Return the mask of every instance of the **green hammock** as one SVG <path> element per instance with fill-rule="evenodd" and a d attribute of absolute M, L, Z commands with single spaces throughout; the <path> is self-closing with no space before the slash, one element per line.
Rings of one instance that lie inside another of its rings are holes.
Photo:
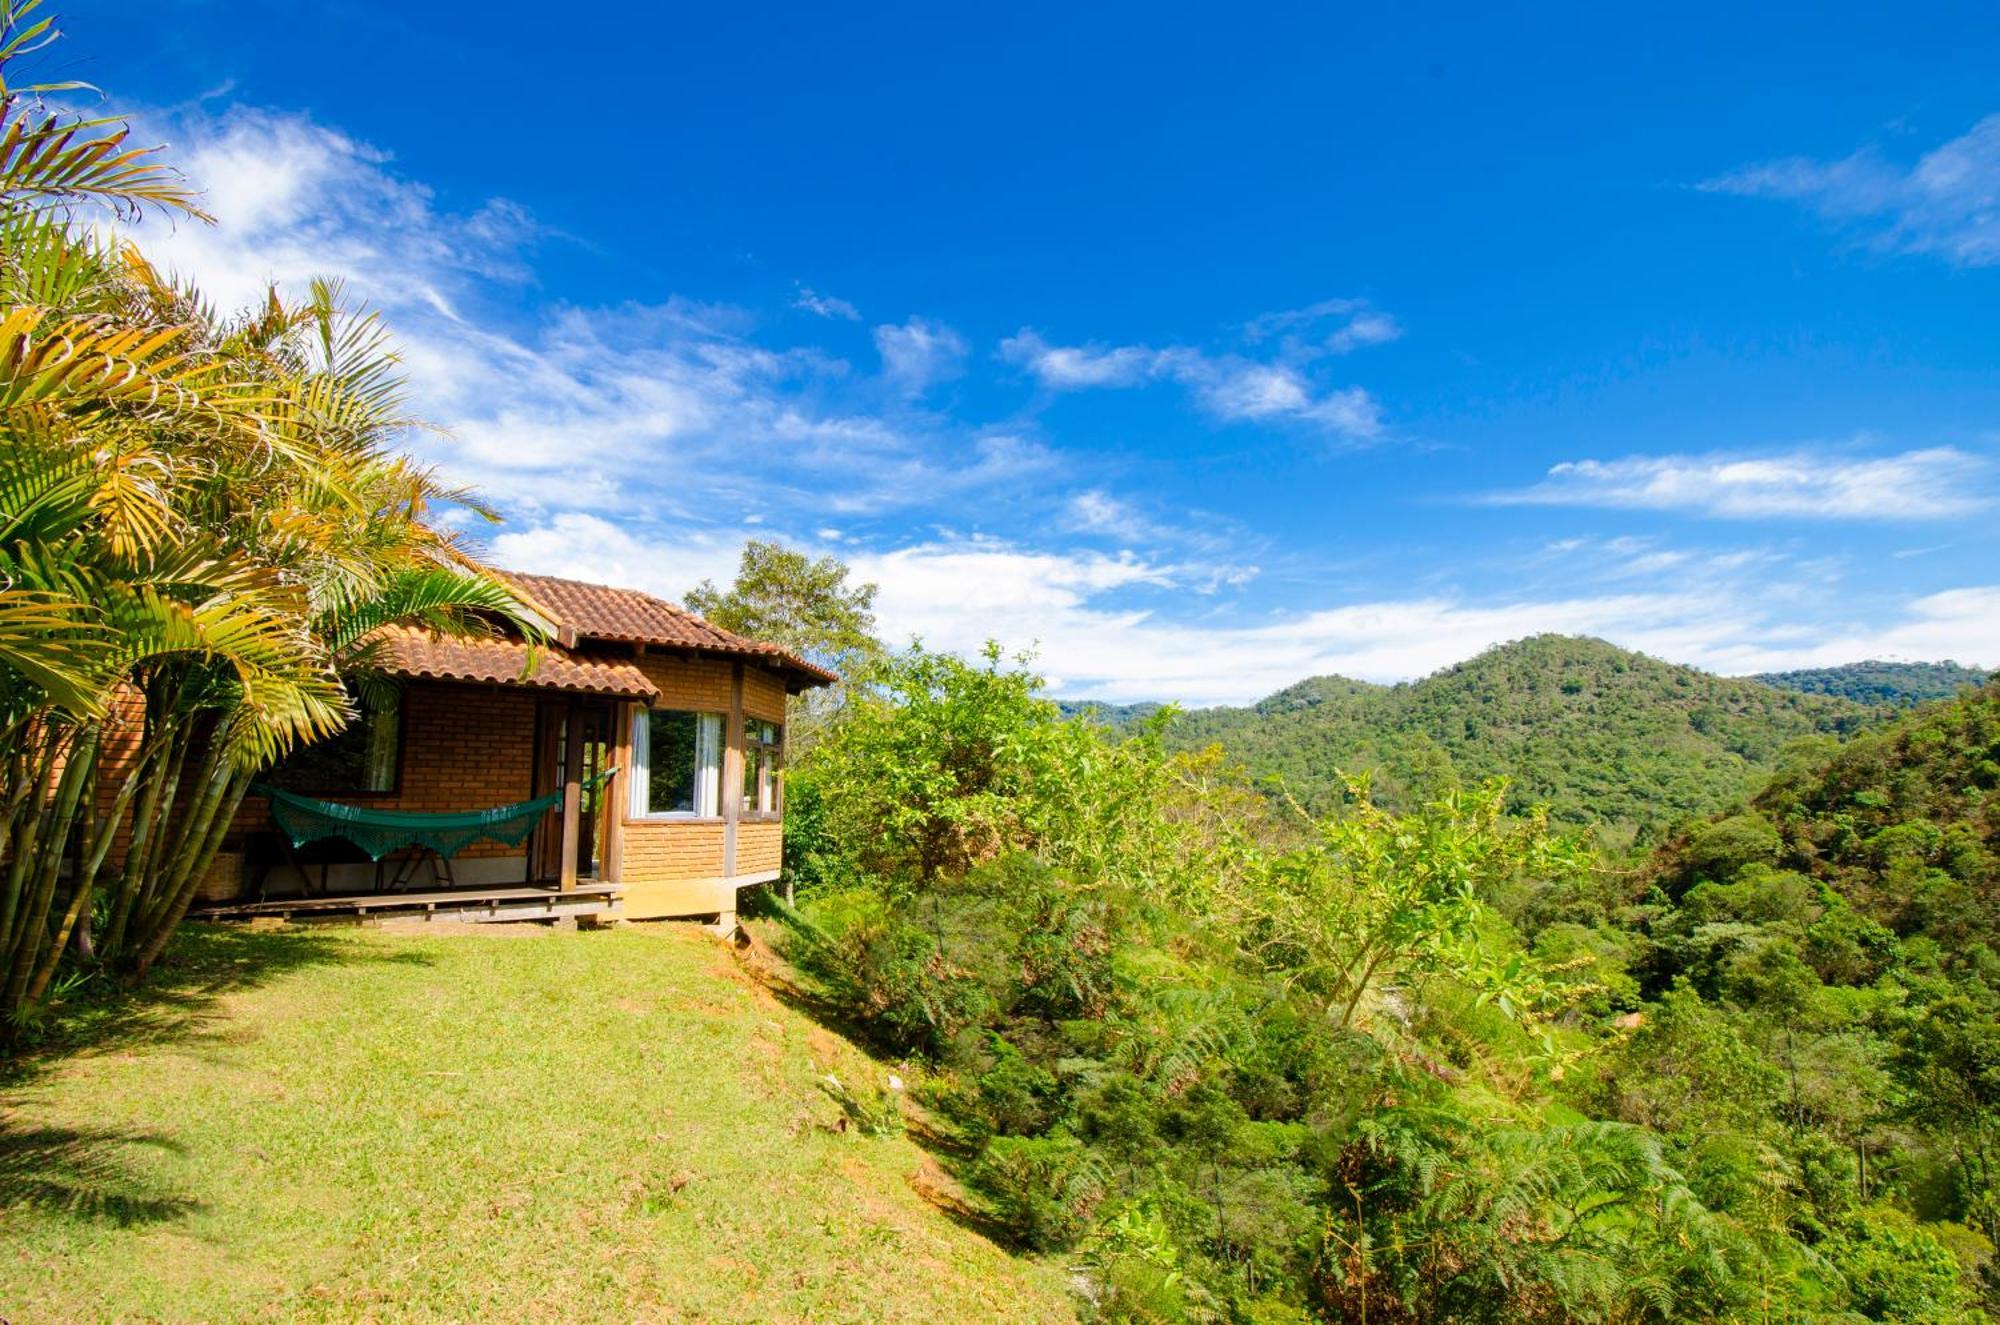
<path fill-rule="evenodd" d="M 269 798 L 272 818 L 296 847 L 331 836 L 346 839 L 378 862 L 390 852 L 407 847 L 424 847 L 448 859 L 474 842 L 489 838 L 511 846 L 524 841 L 544 814 L 562 803 L 563 790 L 523 802 L 470 812 L 432 813 L 379 810 L 307 797 L 258 782 L 251 791 Z M 617 771 L 615 767 L 604 770 L 584 784 L 591 789 L 597 787 Z"/>

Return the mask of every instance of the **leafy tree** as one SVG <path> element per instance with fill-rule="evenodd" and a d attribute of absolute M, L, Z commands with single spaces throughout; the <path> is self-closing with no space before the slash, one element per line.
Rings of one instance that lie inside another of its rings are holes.
<path fill-rule="evenodd" d="M 150 152 L 128 148 L 122 124 L 80 118 L 7 81 L 12 63 L 52 35 L 33 4 L 0 3 L 0 768 L 0 1034 L 14 1035 L 44 1000 L 65 950 L 95 936 L 100 954 L 139 974 L 158 958 L 182 917 L 254 773 L 294 745 L 328 736 L 352 716 L 340 670 L 366 667 L 371 632 L 399 620 L 476 631 L 494 613 L 534 626 L 510 593 L 428 521 L 432 504 L 461 497 L 387 448 L 407 426 L 393 352 L 375 320 L 348 312 L 338 288 L 319 283 L 300 301 L 272 294 L 236 320 L 219 319 L 194 290 L 166 282 L 131 244 L 86 225 L 93 208 L 136 221 L 149 207 L 205 222 L 179 178 Z M 98 882 L 121 835 L 130 838 L 110 897 Z"/>
<path fill-rule="evenodd" d="M 719 626 L 754 638 L 779 644 L 845 677 L 856 674 L 881 655 L 873 607 L 879 587 L 872 583 L 849 584 L 850 568 L 830 555 L 815 559 L 773 541 L 754 540 L 745 545 L 736 578 L 726 590 L 705 579 L 685 595 L 685 607 Z"/>
<path fill-rule="evenodd" d="M 1244 941 L 1260 962 L 1326 1007 L 1343 1029 L 1381 1003 L 1385 992 L 1442 973 L 1466 981 L 1488 981 L 1506 1011 L 1514 1011 L 1527 963 L 1519 951 L 1498 960 L 1480 941 L 1487 897 L 1523 873 L 1575 872 L 1585 861 L 1575 846 L 1550 835 L 1540 820 L 1510 821 L 1503 816 L 1504 785 L 1492 782 L 1472 792 L 1448 792 L 1404 816 L 1380 809 L 1359 782 L 1352 784 L 1356 802 L 1346 814 L 1313 822 L 1305 846 L 1269 854 L 1223 886 L 1224 913 L 1244 930 Z"/>

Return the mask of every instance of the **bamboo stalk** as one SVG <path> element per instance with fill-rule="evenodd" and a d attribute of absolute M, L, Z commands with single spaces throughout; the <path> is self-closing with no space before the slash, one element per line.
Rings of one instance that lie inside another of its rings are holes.
<path fill-rule="evenodd" d="M 41 963 L 43 944 L 60 953 L 60 939 L 52 943 L 46 919 L 52 904 L 64 846 L 68 840 L 82 790 L 88 784 L 97 748 L 97 731 L 94 723 L 69 748 L 56 799 L 50 807 L 36 866 L 33 890 L 20 914 L 7 948 L 7 979 L 0 1005 L 10 1020 L 18 1020 L 32 976 Z"/>
<path fill-rule="evenodd" d="M 228 786 L 231 774 L 224 742 L 211 738 L 210 747 L 203 759 L 196 783 L 200 790 L 174 836 L 172 846 L 157 857 L 141 891 L 138 906 L 140 947 L 146 945 L 161 916 L 172 908 L 173 901 L 191 866 L 191 851 L 198 855 L 200 843 L 205 839 L 217 807 Z"/>
<path fill-rule="evenodd" d="M 82 838 L 84 848 L 80 856 L 76 881 L 71 900 L 62 920 L 55 929 L 52 942 L 39 968 L 30 979 L 23 1005 L 31 1007 L 39 1005 L 60 964 L 64 947 L 75 934 L 82 933 L 87 942 L 89 909 L 97 878 L 137 784 L 135 780 L 128 777 L 123 782 L 107 814 L 100 821 L 95 818 L 95 784 L 92 796 L 86 799 Z M 93 785 L 101 776 L 101 762 L 93 774 Z M 87 943 L 83 957 L 88 958 Z"/>
<path fill-rule="evenodd" d="M 4 898 L 0 898 L 0 950 L 11 951 L 14 927 L 30 871 L 37 856 L 36 849 L 44 817 L 38 813 L 31 813 L 17 823 L 13 844 L 13 858 L 7 874 Z M 43 738 L 39 766 L 34 775 L 33 805 L 47 804 L 52 793 L 61 735 L 60 729 L 52 724 Z"/>
<path fill-rule="evenodd" d="M 145 789 L 133 818 L 133 833 L 101 948 L 104 957 L 112 958 L 122 949 L 129 921 L 151 858 L 158 825 L 172 802 L 167 785 L 178 778 L 186 747 L 176 747 L 179 723 L 164 718 L 148 732 L 140 760 L 128 776 L 128 783 L 143 780 Z"/>
<path fill-rule="evenodd" d="M 186 864 L 171 907 L 147 939 L 134 967 L 137 974 L 144 974 L 158 957 L 183 918 L 199 885 L 201 874 L 194 866 L 198 863 L 203 870 L 212 860 L 249 788 L 252 773 L 236 772 L 229 778 L 229 786 L 218 805 L 211 810 L 211 823 L 198 851 Z"/>

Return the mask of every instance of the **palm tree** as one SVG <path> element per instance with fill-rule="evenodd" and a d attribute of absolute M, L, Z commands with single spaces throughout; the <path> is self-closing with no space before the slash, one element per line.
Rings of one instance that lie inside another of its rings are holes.
<path fill-rule="evenodd" d="M 5 80 L 10 63 L 50 38 L 47 21 L 30 21 L 40 0 L 0 0 L 0 768 L 0 1035 L 35 1014 L 71 941 L 138 974 L 154 963 L 181 919 L 255 773 L 298 744 L 330 736 L 354 715 L 342 671 L 367 668 L 371 636 L 391 623 L 478 632 L 497 616 L 536 636 L 538 621 L 432 517 L 440 503 L 492 514 L 392 449 L 411 427 L 394 350 L 377 318 L 351 311 L 338 286 L 318 282 L 299 300 L 275 291 L 246 315 L 221 318 L 192 287 L 163 279 L 124 235 L 86 224 L 93 210 L 133 223 L 149 208 L 207 222 L 183 181 L 150 151 L 127 147 L 125 126 L 47 108 L 44 87 L 18 91 Z M 97 883 L 121 835 L 129 842 L 105 897 Z"/>

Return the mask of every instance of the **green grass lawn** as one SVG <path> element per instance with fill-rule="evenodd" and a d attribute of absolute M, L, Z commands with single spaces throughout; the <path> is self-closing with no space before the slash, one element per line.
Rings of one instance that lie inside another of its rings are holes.
<path fill-rule="evenodd" d="M 59 1046 L 12 1067 L 0 1088 L 0 1316 L 12 1322 L 309 1320 L 886 1322 L 1071 1320 L 1060 1267 L 1013 1257 L 923 1202 L 909 1181 L 927 1160 L 913 1142 L 837 1130 L 840 1108 L 814 1084 L 827 1069 L 863 1081 L 883 1070 L 742 976 L 727 950 L 690 928 L 651 926 L 608 931 L 421 934 L 369 930 L 189 928 L 148 994 L 63 1027 Z"/>

